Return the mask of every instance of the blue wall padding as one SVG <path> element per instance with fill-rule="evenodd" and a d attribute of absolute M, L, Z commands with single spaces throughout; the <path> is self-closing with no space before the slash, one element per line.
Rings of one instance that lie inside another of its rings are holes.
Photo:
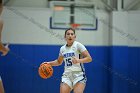
<path fill-rule="evenodd" d="M 84 93 L 140 93 L 140 79 L 139 81 L 140 75 L 140 48 L 138 47 L 116 46 L 108 47 L 110 46 L 86 46 L 90 53 L 94 61 L 88 64 L 85 64 L 86 74 L 88 79 L 86 87 Z M 11 50 L 8 55 L 4 57 L 0 57 L 0 74 L 2 78 L 4 85 L 6 93 L 59 93 L 59 88 L 61 80 L 61 76 L 63 72 L 63 68 L 64 64 L 61 64 L 63 65 L 57 67 L 53 67 L 54 69 L 54 73 L 52 77 L 48 79 L 43 79 L 39 77 L 38 72 L 38 68 L 41 63 L 42 62 L 47 61 L 54 60 L 58 57 L 60 46 L 58 45 L 24 45 L 12 44 L 14 45 L 10 45 L 10 50 Z"/>

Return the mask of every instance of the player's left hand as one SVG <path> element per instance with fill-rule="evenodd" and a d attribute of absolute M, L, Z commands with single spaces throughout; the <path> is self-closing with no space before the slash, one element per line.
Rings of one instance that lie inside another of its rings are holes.
<path fill-rule="evenodd" d="M 1 56 L 3 56 L 7 55 L 10 50 L 9 47 L 9 43 L 4 46 L 5 50 L 3 52 Z"/>
<path fill-rule="evenodd" d="M 72 57 L 72 62 L 73 64 L 80 63 L 80 60 L 78 58 L 74 57 Z"/>

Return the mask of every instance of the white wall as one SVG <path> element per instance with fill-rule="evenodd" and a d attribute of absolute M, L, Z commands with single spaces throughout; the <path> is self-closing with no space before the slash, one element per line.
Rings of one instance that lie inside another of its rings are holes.
<path fill-rule="evenodd" d="M 128 12 L 128 30 L 130 35 L 129 36 L 129 43 L 128 41 L 129 46 L 140 46 L 140 11 L 132 11 Z"/>
<path fill-rule="evenodd" d="M 9 7 L 5 7 L 3 13 L 4 25 L 3 37 L 2 38 L 3 42 L 7 42 L 19 44 L 64 44 L 65 42 L 63 38 L 64 32 L 64 30 L 53 30 L 51 31 L 48 29 L 50 24 L 49 23 L 49 19 L 51 15 L 51 13 L 50 9 L 44 8 L 29 8 Z M 109 27 L 105 25 L 104 25 L 103 21 L 109 23 L 109 14 L 104 11 L 100 11 L 102 10 L 98 11 L 97 10 L 96 16 L 98 16 L 98 30 L 96 31 L 77 31 L 77 40 L 81 42 L 86 45 L 108 45 L 109 42 L 108 37 Z"/>
<path fill-rule="evenodd" d="M 140 8 L 140 1 L 138 0 L 124 0 L 124 8 L 127 8 L 129 11 L 129 9 L 136 10 Z"/>
<path fill-rule="evenodd" d="M 9 6 L 13 6 L 22 7 L 43 7 L 41 8 L 46 7 L 47 7 L 48 3 L 48 0 L 8 0 L 10 1 L 6 4 Z"/>
<path fill-rule="evenodd" d="M 9 0 L 9 2 L 5 5 L 9 6 L 20 7 L 37 7 L 35 8 L 39 7 L 44 8 L 49 7 L 49 1 L 47 0 Z M 105 6 L 102 2 L 101 0 L 75 0 L 75 2 L 87 2 L 95 4 L 98 8 L 104 9 L 105 7 Z M 60 0 L 55 0 L 58 1 Z M 71 0 L 67 0 L 69 1 Z"/>
<path fill-rule="evenodd" d="M 127 12 L 123 12 L 122 10 L 122 12 L 114 11 L 112 14 L 112 18 L 113 16 L 112 21 L 113 21 L 112 24 L 111 29 L 112 27 L 112 44 L 115 45 L 127 45 L 128 44 L 126 35 L 128 34 L 128 26 L 127 22 L 128 24 L 127 20 L 128 20 L 127 16 Z"/>
<path fill-rule="evenodd" d="M 139 26 L 140 22 L 140 11 L 133 11 L 129 12 L 121 11 L 122 12 L 118 11 L 116 11 L 112 13 L 113 17 L 112 31 L 113 35 L 112 33 L 113 41 L 113 45 L 121 45 L 136 46 L 140 46 L 140 24 Z"/>
<path fill-rule="evenodd" d="M 64 31 L 65 30 L 59 30 L 49 29 L 49 19 L 51 15 L 51 10 L 48 8 L 34 8 L 14 7 L 4 7 L 4 11 L 3 12 L 2 17 L 4 21 L 4 27 L 2 35 L 2 41 L 5 43 L 10 42 L 8 43 L 25 44 L 64 44 L 65 42 L 64 37 L 63 39 Z M 140 20 L 139 15 L 140 17 L 140 11 L 133 11 L 129 12 L 121 11 L 116 11 L 112 12 L 112 24 L 111 26 L 109 21 L 111 16 L 107 12 L 100 10 L 96 10 L 96 15 L 98 19 L 98 27 L 97 31 L 85 31 L 77 30 L 76 32 L 77 36 L 77 40 L 81 42 L 86 45 L 105 46 L 107 46 L 111 44 L 116 45 L 122 45 L 127 46 L 125 45 L 134 46 L 140 46 L 140 36 L 139 38 L 140 33 L 139 28 L 140 30 Z"/>
<path fill-rule="evenodd" d="M 133 2 L 137 0 L 124 0 L 124 7 L 126 7 L 132 3 Z"/>

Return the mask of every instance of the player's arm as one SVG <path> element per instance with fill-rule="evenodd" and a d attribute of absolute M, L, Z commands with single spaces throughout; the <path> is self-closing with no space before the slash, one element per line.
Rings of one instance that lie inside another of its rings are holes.
<path fill-rule="evenodd" d="M 92 58 L 87 50 L 86 50 L 82 52 L 83 58 L 78 60 L 81 62 L 79 63 L 85 63 L 92 62 Z"/>
<path fill-rule="evenodd" d="M 9 51 L 10 50 L 8 46 L 10 45 L 8 44 L 7 44 L 4 46 L 0 41 L 0 52 L 2 52 L 2 56 L 8 55 L 7 54 Z"/>
<path fill-rule="evenodd" d="M 80 58 L 73 57 L 73 60 L 72 60 L 74 64 L 79 63 L 87 63 L 92 62 L 92 58 L 87 50 L 86 50 L 81 53 L 83 56 L 83 58 L 79 59 Z"/>
<path fill-rule="evenodd" d="M 62 64 L 63 60 L 63 56 L 59 56 L 58 59 L 57 59 L 53 61 L 45 62 L 43 63 L 48 63 L 53 66 L 58 66 Z"/>

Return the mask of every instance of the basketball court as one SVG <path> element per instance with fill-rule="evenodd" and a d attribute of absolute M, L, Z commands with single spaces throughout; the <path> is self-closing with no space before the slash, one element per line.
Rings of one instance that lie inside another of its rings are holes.
<path fill-rule="evenodd" d="M 1 16 L 4 22 L 4 25 L 2 35 L 2 41 L 4 44 L 9 43 L 10 52 L 5 56 L 0 56 L 0 75 L 2 79 L 5 91 L 5 93 L 59 93 L 60 87 L 61 77 L 63 73 L 64 69 L 64 63 L 60 66 L 52 67 L 46 64 L 41 65 L 43 62 L 50 61 L 57 58 L 59 54 L 60 47 L 66 43 L 64 37 L 64 33 L 66 29 L 71 28 L 75 29 L 76 33 L 76 41 L 78 41 L 85 45 L 93 59 L 92 63 L 84 64 L 87 78 L 87 81 L 84 93 L 140 93 L 140 71 L 139 67 L 140 55 L 140 33 L 139 29 L 140 19 L 140 0 L 3 0 L 4 4 L 4 9 Z"/>

